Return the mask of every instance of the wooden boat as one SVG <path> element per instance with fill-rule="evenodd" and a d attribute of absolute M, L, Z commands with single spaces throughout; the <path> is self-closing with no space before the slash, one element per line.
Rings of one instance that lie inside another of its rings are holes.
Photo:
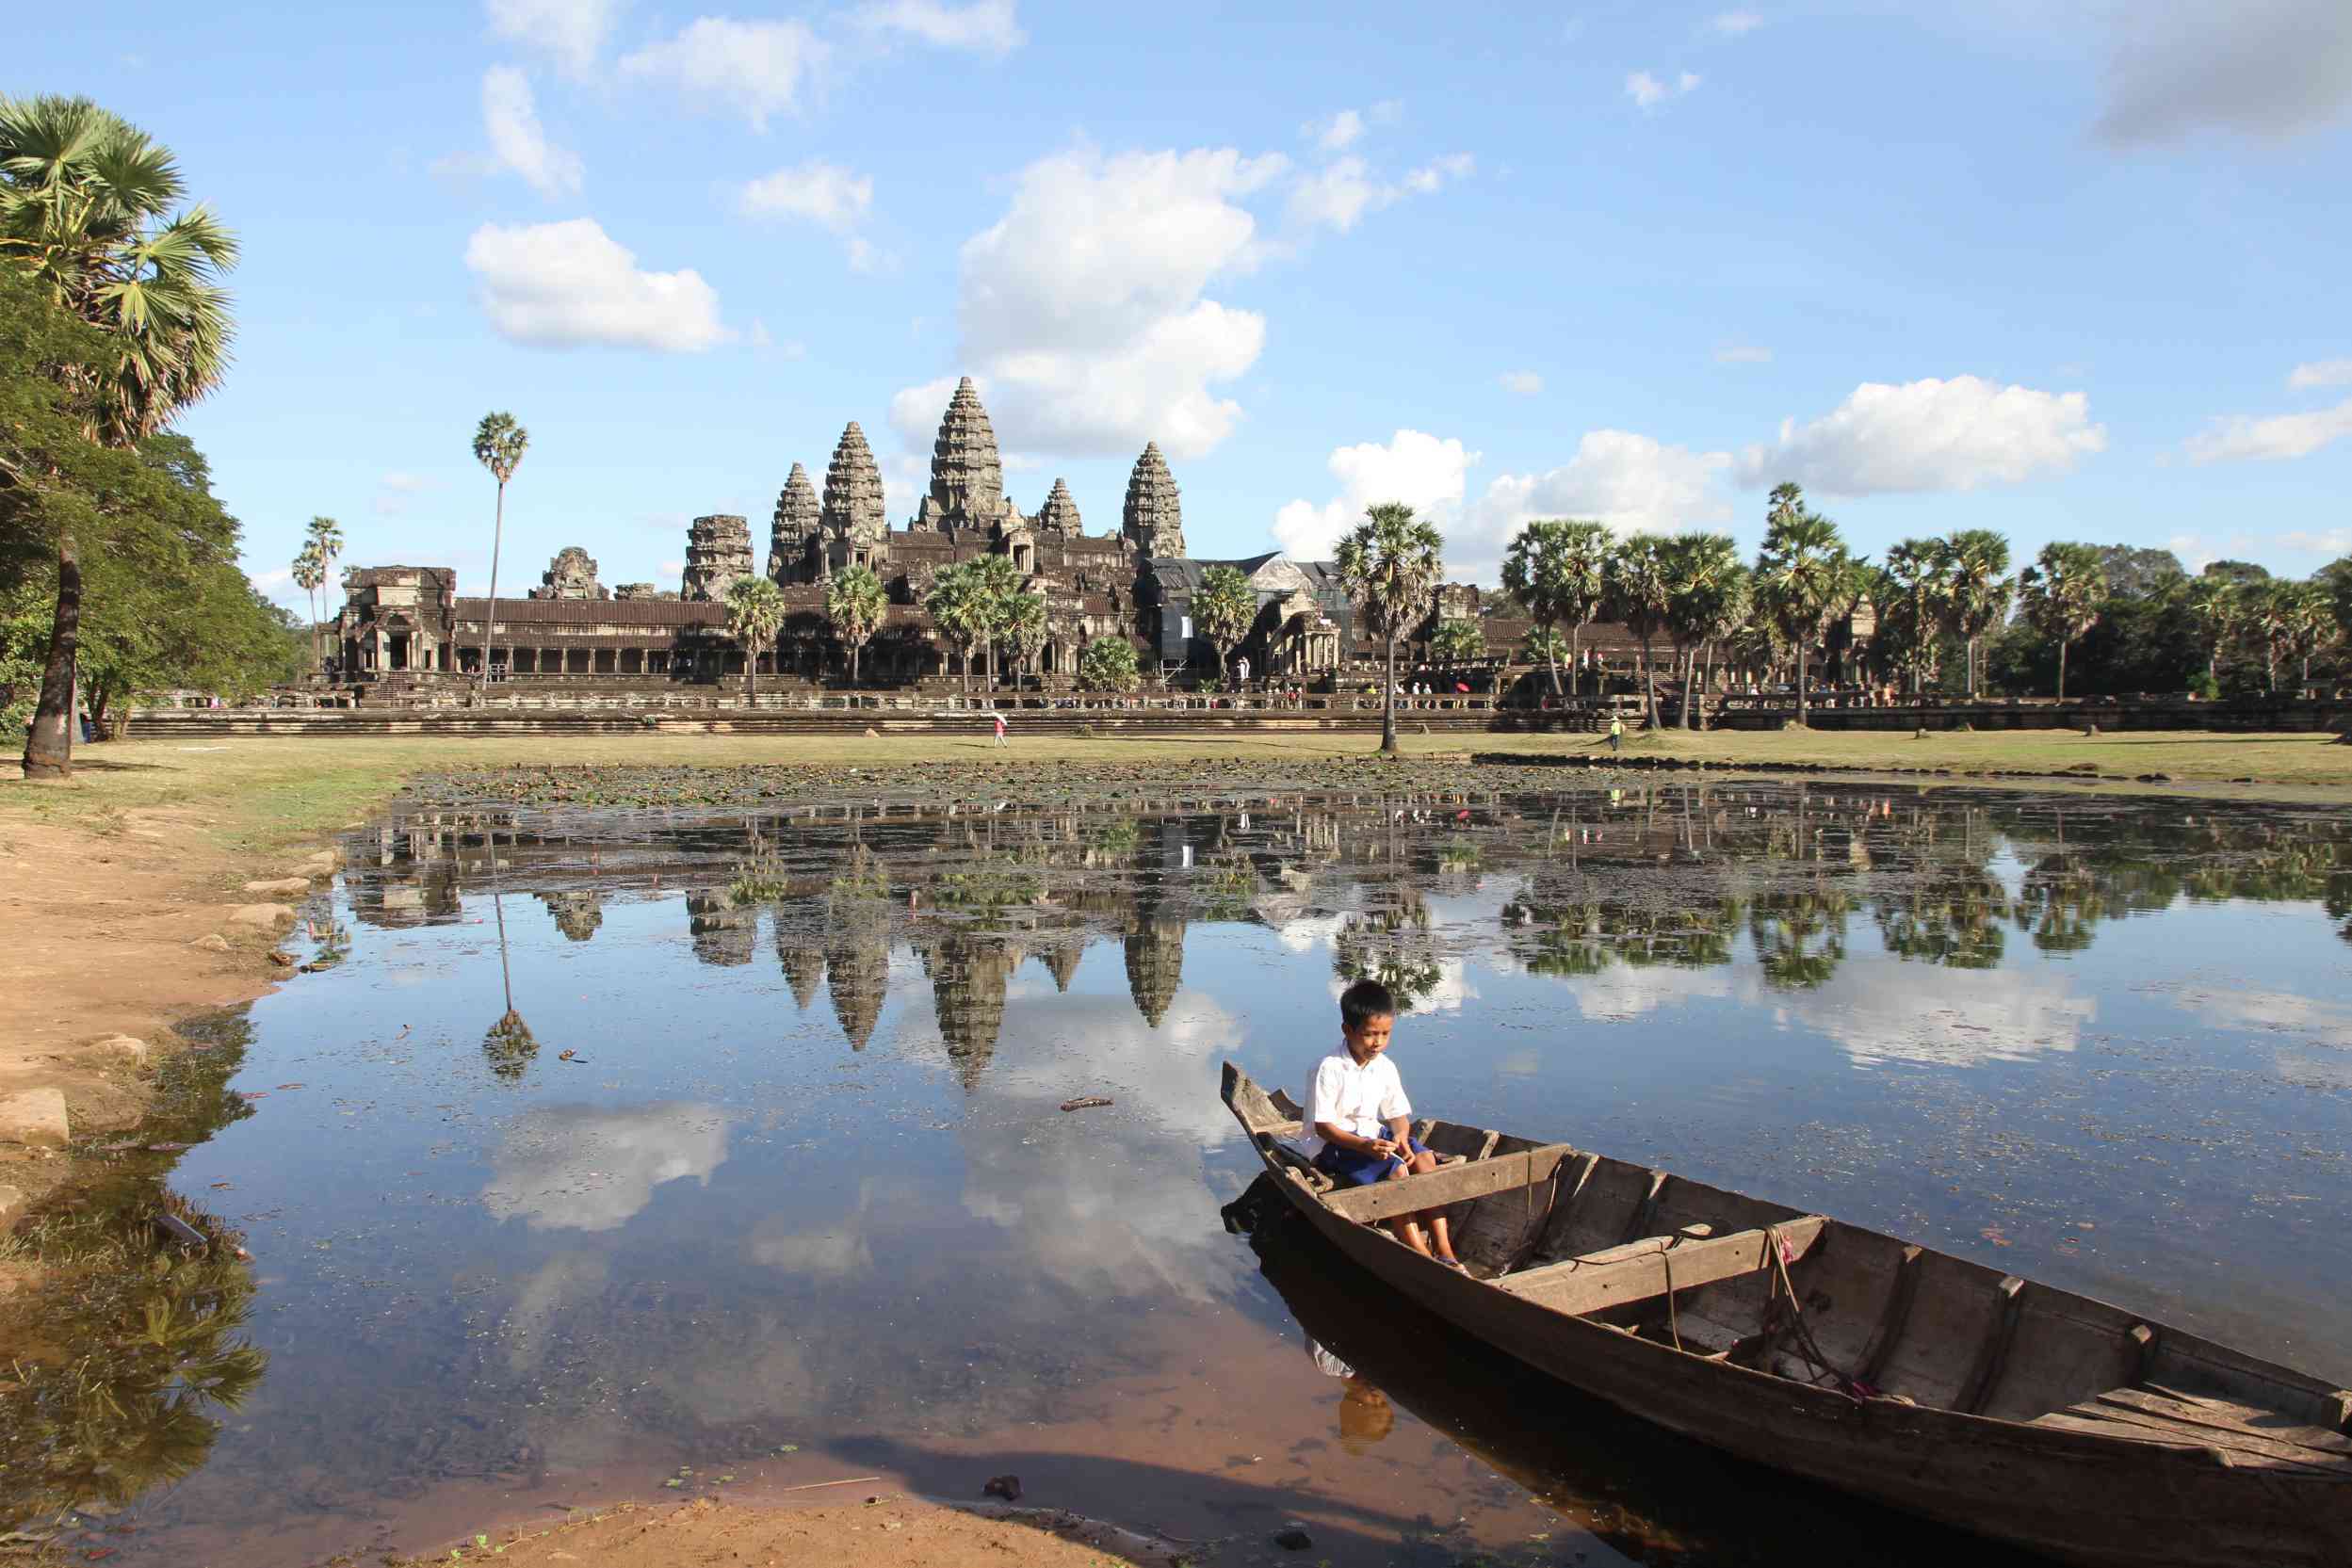
<path fill-rule="evenodd" d="M 1296 1103 L 1225 1064 L 1223 1095 L 1292 1208 L 1350 1258 L 1443 1318 L 1523 1363 L 1646 1419 L 1752 1461 L 2073 1562 L 2142 1568 L 2316 1568 L 2352 1562 L 2352 1392 L 2101 1302 L 1866 1230 L 1582 1150 L 1440 1121 L 1414 1129 L 1445 1163 L 1430 1173 L 1337 1191 L 1288 1145 L 1300 1131 Z M 1447 1269 L 1396 1240 L 1379 1220 L 1433 1208 L 1446 1213 L 1468 1275 Z"/>

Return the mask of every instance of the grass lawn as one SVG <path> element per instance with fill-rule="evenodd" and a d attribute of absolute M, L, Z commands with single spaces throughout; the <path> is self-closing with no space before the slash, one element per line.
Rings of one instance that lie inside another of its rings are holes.
<path fill-rule="evenodd" d="M 618 763 L 657 766 L 783 764 L 826 768 L 952 761 L 1180 766 L 1192 759 L 1296 761 L 1369 757 L 1377 742 L 1365 735 L 1225 734 L 1199 737 L 1033 738 L 998 752 L 984 736 L 818 737 L 654 735 L 539 737 L 242 738 L 207 742 L 134 740 L 75 749 L 76 777 L 69 785 L 22 785 L 12 765 L 0 769 L 0 834 L 13 822 L 84 826 L 104 833 L 129 813 L 166 810 L 207 849 L 234 856 L 263 854 L 371 815 L 414 772 L 451 768 Z M 2203 732 L 2123 733 L 2086 737 L 2072 732 L 1943 733 L 1725 732 L 1688 735 L 1668 730 L 1628 736 L 1627 757 L 1668 756 L 1732 767 L 1746 763 L 1819 763 L 1841 768 L 2062 771 L 2088 762 L 2112 780 L 2159 772 L 2197 793 L 2352 800 L 2352 750 L 2326 735 L 2229 736 Z M 1598 736 L 1403 735 L 1405 755 L 1478 752 L 1523 754 L 1606 753 Z"/>

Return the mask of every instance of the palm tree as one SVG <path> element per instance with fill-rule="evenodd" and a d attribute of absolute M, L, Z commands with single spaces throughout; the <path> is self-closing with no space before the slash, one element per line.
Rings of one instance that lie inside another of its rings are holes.
<path fill-rule="evenodd" d="M 1940 541 L 1906 539 L 1889 550 L 1874 601 L 1883 629 L 1891 623 L 1901 648 L 1900 662 L 1908 672 L 1914 696 L 1923 694 L 1925 681 L 1936 671 L 1936 637 L 1946 617 L 1943 602 L 1944 582 Z"/>
<path fill-rule="evenodd" d="M 835 636 L 850 653 L 852 686 L 858 684 L 861 649 L 881 626 L 886 615 L 887 592 L 880 576 L 868 566 L 853 565 L 832 576 L 825 589 L 825 614 Z"/>
<path fill-rule="evenodd" d="M 225 371 L 233 331 L 228 296 L 219 281 L 236 264 L 235 237 L 203 204 L 172 213 L 186 187 L 170 152 L 118 117 L 85 99 L 44 96 L 23 100 L 0 97 L 0 255 L 29 272 L 61 309 L 102 331 L 114 357 L 60 370 L 59 375 L 83 409 L 89 434 L 108 446 L 126 447 L 167 428 L 181 411 L 211 392 Z M 23 763 L 26 779 L 70 778 L 82 577 L 73 531 L 59 530 L 57 585 L 49 651 Z"/>
<path fill-rule="evenodd" d="M 2315 583 L 2275 578 L 2250 591 L 2247 627 L 2260 640 L 2264 651 L 2267 690 L 2276 693 L 2278 666 L 2281 657 L 2299 659 L 2303 682 L 2308 684 L 2310 659 L 2327 641 L 2332 617 L 2325 590 Z"/>
<path fill-rule="evenodd" d="M 788 611 L 782 592 L 772 580 L 756 574 L 737 578 L 723 592 L 729 635 L 744 649 L 748 695 L 752 705 L 756 707 L 756 666 L 759 654 L 772 649 Z"/>
<path fill-rule="evenodd" d="M 477 696 L 480 695 L 489 677 L 495 636 L 497 572 L 502 542 L 504 490 L 523 457 L 528 442 L 528 432 L 507 412 L 496 411 L 482 417 L 471 445 L 475 457 L 496 477 L 497 495 L 494 532 L 494 549 L 481 665 L 477 676 Z"/>
<path fill-rule="evenodd" d="M 1680 534 L 1666 542 L 1662 552 L 1668 591 L 1663 622 L 1676 649 L 1677 671 L 1682 682 L 1681 728 L 1691 729 L 1698 648 L 1718 635 L 1727 618 L 1727 600 L 1744 601 L 1744 575 L 1735 542 L 1728 535 L 1699 531 Z"/>
<path fill-rule="evenodd" d="M 1801 728 L 1808 720 L 1808 678 L 1809 651 L 1820 634 L 1823 617 L 1849 582 L 1856 569 L 1835 524 L 1806 508 L 1798 486 L 1786 482 L 1774 489 L 1766 536 L 1755 572 L 1755 593 L 1760 612 L 1774 619 L 1794 650 L 1796 664 L 1797 722 Z"/>
<path fill-rule="evenodd" d="M 1442 538 L 1433 525 L 1415 519 L 1411 506 L 1387 501 L 1368 507 L 1365 520 L 1339 542 L 1336 557 L 1341 579 L 1365 630 L 1381 639 L 1385 646 L 1382 752 L 1393 755 L 1398 752 L 1395 728 L 1396 653 L 1399 640 L 1423 620 L 1442 574 Z"/>
<path fill-rule="evenodd" d="M 982 591 L 968 562 L 949 567 L 938 573 L 925 597 L 924 607 L 936 628 L 962 655 L 964 691 L 970 691 L 970 658 L 973 648 L 987 633 L 986 614 L 981 603 Z"/>
<path fill-rule="evenodd" d="M 1523 644 L 1523 652 L 1530 660 L 1548 664 L 1553 671 L 1556 691 L 1556 678 L 1559 662 L 1564 656 L 1573 658 L 1570 639 L 1552 626 L 1536 626 L 1528 634 Z"/>
<path fill-rule="evenodd" d="M 1223 675 L 1233 649 L 1247 639 L 1260 610 L 1257 595 L 1246 574 L 1230 565 L 1208 566 L 1191 602 L 1194 627 L 1215 651 L 1219 674 Z"/>
<path fill-rule="evenodd" d="M 306 590 L 312 609 L 311 628 L 315 664 L 323 669 L 323 657 L 319 652 L 319 622 L 317 591 L 326 579 L 326 569 L 316 542 L 313 540 L 304 544 L 292 562 L 291 571 L 293 582 Z"/>
<path fill-rule="evenodd" d="M 1571 695 L 1580 694 L 1578 667 L 1582 628 L 1598 615 L 1606 591 L 1606 570 L 1613 541 L 1604 524 L 1576 520 L 1531 520 L 1513 541 L 1502 566 L 1503 587 L 1525 609 L 1540 631 L 1566 626 Z M 1557 655 L 1549 659 L 1552 694 L 1561 695 Z"/>
<path fill-rule="evenodd" d="M 1978 691 L 1979 646 L 1982 636 L 2005 621 L 2014 586 L 2008 578 L 2009 548 L 2006 539 L 1994 529 L 1960 529 L 1940 542 L 1944 582 L 1944 608 L 1950 629 L 1965 640 L 1967 651 L 1967 695 L 1973 701 Z"/>
<path fill-rule="evenodd" d="M 1432 656 L 1447 667 L 1474 662 L 1484 655 L 1485 649 L 1484 631 L 1475 619 L 1457 617 L 1442 621 L 1431 641 Z"/>
<path fill-rule="evenodd" d="M 315 515 L 306 525 L 305 535 L 317 556 L 317 568 L 322 585 L 333 574 L 334 562 L 339 558 L 345 542 L 339 524 L 331 517 Z M 314 622 L 319 619 L 318 608 L 314 608 Z"/>
<path fill-rule="evenodd" d="M 2186 604 L 2188 613 L 2208 655 L 2207 678 L 2216 680 L 2220 650 L 2234 640 L 2244 626 L 2247 609 L 2245 597 L 2236 582 L 2224 576 L 2200 576 L 2189 585 Z"/>
<path fill-rule="evenodd" d="M 1016 672 L 1033 672 L 1030 667 L 1050 636 L 1047 602 L 1043 594 L 1031 591 L 1015 591 L 1006 602 L 999 634 L 1014 658 Z"/>
<path fill-rule="evenodd" d="M 975 606 L 983 650 L 985 677 L 992 689 L 997 680 L 996 649 L 1013 613 L 1013 601 L 1023 592 L 1024 581 L 1020 570 L 1009 555 L 991 554 L 977 558 L 967 565 L 974 581 Z"/>
<path fill-rule="evenodd" d="M 1635 536 L 1621 542 L 1610 556 L 1607 568 L 1607 613 L 1637 639 L 1641 649 L 1645 721 L 1652 729 L 1659 727 L 1655 692 L 1652 650 L 1655 638 L 1664 627 L 1671 590 L 1667 551 L 1663 542 L 1652 536 Z"/>
<path fill-rule="evenodd" d="M 2086 544 L 2054 542 L 2044 546 L 2035 565 L 2025 568 L 2019 579 L 2022 607 L 2031 623 L 2057 641 L 2059 657 L 2055 696 L 2064 702 L 2067 661 L 2070 644 L 2093 627 L 2099 620 L 2099 606 L 2107 593 L 2107 579 L 2100 550 Z"/>

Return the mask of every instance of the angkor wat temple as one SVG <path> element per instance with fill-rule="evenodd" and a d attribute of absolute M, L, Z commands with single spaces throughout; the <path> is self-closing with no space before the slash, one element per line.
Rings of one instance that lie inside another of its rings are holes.
<path fill-rule="evenodd" d="M 1105 636 L 1131 639 L 1145 671 L 1214 667 L 1212 649 L 1194 634 L 1189 604 L 1210 562 L 1187 556 L 1178 486 L 1156 443 L 1135 460 L 1117 528 L 1090 535 L 1065 481 L 1057 477 L 1035 514 L 1025 513 L 1007 496 L 995 430 L 969 378 L 954 391 L 937 429 L 927 493 L 904 527 L 889 525 L 880 471 L 859 424 L 847 425 L 825 469 L 821 495 L 804 465 L 794 462 L 773 509 L 764 573 L 785 591 L 789 615 L 774 647 L 756 651 L 759 674 L 814 681 L 845 672 L 849 662 L 824 614 L 825 583 L 853 564 L 882 576 L 890 601 L 884 622 L 859 659 L 864 685 L 904 685 L 949 676 L 952 651 L 921 606 L 941 571 L 985 555 L 1010 556 L 1030 590 L 1046 597 L 1050 633 L 1033 671 L 1050 683 L 1073 677 L 1083 646 Z M 494 677 L 629 682 L 713 681 L 745 672 L 747 652 L 727 634 L 723 595 L 729 583 L 760 571 L 746 518 L 716 513 L 692 519 L 676 592 L 641 582 L 607 589 L 586 550 L 567 546 L 526 594 L 498 598 L 495 631 L 487 628 L 489 599 L 459 596 L 455 569 L 395 565 L 353 569 L 337 622 L 337 679 L 380 692 L 472 677 L 488 641 Z M 1240 650 L 1260 677 L 1314 677 L 1372 654 L 1354 643 L 1351 608 L 1334 565 L 1268 553 L 1230 562 L 1249 574 L 1260 601 L 1259 622 Z M 1476 590 L 1448 585 L 1431 618 L 1478 614 Z"/>

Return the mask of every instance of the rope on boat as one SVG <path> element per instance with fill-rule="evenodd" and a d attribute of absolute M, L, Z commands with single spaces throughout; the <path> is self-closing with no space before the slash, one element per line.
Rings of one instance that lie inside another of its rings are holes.
<path fill-rule="evenodd" d="M 1789 1274 L 1785 1252 L 1776 1226 L 1764 1226 L 1767 1253 L 1773 1270 L 1767 1307 L 1774 1297 L 1786 1292 L 1791 1326 L 1794 1331 L 1801 1354 L 1816 1375 L 1816 1382 L 1824 1378 L 1832 1380 L 1840 1390 L 1858 1401 L 1877 1397 L 1880 1391 L 1836 1366 L 1821 1350 L 1805 1320 L 1800 1301 Z"/>

